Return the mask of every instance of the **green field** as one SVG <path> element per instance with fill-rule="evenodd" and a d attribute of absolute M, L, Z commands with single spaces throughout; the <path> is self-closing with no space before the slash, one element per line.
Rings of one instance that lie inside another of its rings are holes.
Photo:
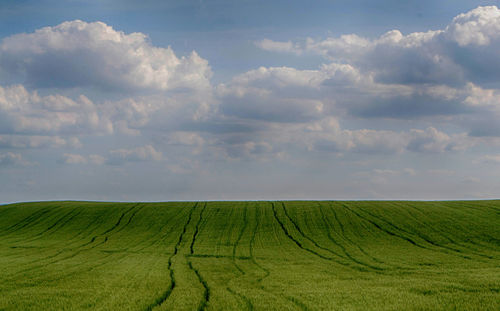
<path fill-rule="evenodd" d="M 298 201 L 294 202 L 230 202 L 128 203 L 52 202 L 15 204 L 0 206 L 0 310 L 71 310 L 86 309 L 109 310 L 417 310 L 500 310 L 500 201 L 406 202 L 400 201 L 354 202 Z"/>

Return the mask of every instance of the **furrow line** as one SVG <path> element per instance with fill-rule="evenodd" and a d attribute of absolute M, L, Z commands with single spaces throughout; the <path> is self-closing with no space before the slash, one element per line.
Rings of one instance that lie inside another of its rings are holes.
<path fill-rule="evenodd" d="M 133 218 L 135 217 L 138 212 L 144 208 L 144 205 L 141 206 L 132 213 L 126 224 L 116 231 L 116 232 L 120 232 L 121 231 L 125 228 L 131 223 Z M 139 205 L 141 204 L 138 204 L 135 206 Z"/>
<path fill-rule="evenodd" d="M 241 226 L 241 229 L 235 242 L 233 246 L 232 255 L 232 259 L 233 263 L 238 270 L 243 276 L 245 273 L 238 265 L 236 262 L 236 253 L 237 247 L 240 242 L 245 230 L 246 230 L 247 224 L 247 216 L 248 206 L 247 208 L 248 202 L 244 207 L 243 222 L 243 226 Z"/>
<path fill-rule="evenodd" d="M 51 208 L 46 208 L 37 211 L 19 222 L 11 226 L 4 231 L 4 234 L 8 234 L 14 231 L 16 231 L 25 227 L 33 223 L 33 222 L 40 221 L 41 216 L 45 215 L 51 211 Z M 18 227 L 16 227 L 20 225 L 22 226 Z"/>
<path fill-rule="evenodd" d="M 343 239 L 352 245 L 359 249 L 359 251 L 368 257 L 376 262 L 383 264 L 384 264 L 384 262 L 374 257 L 368 253 L 358 244 L 345 235 L 342 224 L 340 222 L 333 207 L 329 209 L 334 213 L 334 217 L 336 221 L 342 229 L 342 231 L 341 229 L 342 235 L 337 234 Z M 326 216 L 324 212 L 323 207 L 320 203 L 318 203 L 320 211 L 322 215 L 323 221 L 324 221 L 330 226 L 333 228 L 334 226 L 331 220 L 327 217 Z M 335 239 L 336 244 L 343 249 L 347 256 L 349 256 L 346 249 L 345 248 L 342 244 L 343 243 L 337 242 Z M 334 238 L 331 234 L 330 230 L 328 230 L 328 236 Z"/>
<path fill-rule="evenodd" d="M 301 235 L 306 239 L 310 241 L 312 244 L 318 248 L 328 252 L 338 257 L 345 259 L 345 257 L 330 249 L 322 246 L 320 245 L 314 240 L 303 232 L 302 230 L 295 221 L 291 218 L 285 205 L 283 202 L 281 202 L 283 210 L 285 215 L 299 233 Z"/>
<path fill-rule="evenodd" d="M 41 232 L 36 236 L 29 240 L 24 241 L 26 242 L 30 242 L 38 240 L 43 238 L 43 236 L 57 225 L 59 224 L 58 228 L 57 229 L 53 231 L 56 232 L 59 228 L 63 228 L 68 222 L 72 220 L 82 212 L 80 211 L 78 211 L 78 212 L 67 219 L 61 223 L 62 218 L 58 220 L 55 224 L 51 225 L 49 228 L 42 232 Z M 63 217 L 64 218 L 75 211 L 77 209 L 75 209 Z"/>
<path fill-rule="evenodd" d="M 459 250 L 449 247 L 441 245 L 437 243 L 418 233 L 415 233 L 416 235 L 426 242 L 436 247 L 444 249 L 442 253 L 453 254 L 466 259 L 473 259 L 470 257 L 462 254 L 463 252 Z M 385 219 L 364 210 L 363 211 L 364 213 L 385 223 L 397 230 L 404 233 L 412 235 L 412 233 L 393 224 Z M 412 241 L 414 245 L 417 245 L 416 242 L 407 237 L 404 237 L 404 238 Z M 449 252 L 444 250 L 448 250 L 453 252 L 455 253 L 451 253 Z M 359 214 L 357 216 L 361 217 Z M 428 248 L 426 249 L 430 249 L 432 248 Z M 422 247 L 422 245 L 419 246 Z"/>
<path fill-rule="evenodd" d="M 284 224 L 279 218 L 277 214 L 275 206 L 273 202 L 271 202 L 272 206 L 273 214 L 276 221 L 277 221 L 285 235 L 288 238 L 293 242 L 300 248 L 316 256 L 325 260 L 332 261 L 334 261 L 340 264 L 347 266 L 345 263 L 340 263 L 334 260 L 333 258 L 327 257 L 318 253 L 317 252 L 306 247 L 292 236 L 286 228 Z"/>
<path fill-rule="evenodd" d="M 191 241 L 189 249 L 190 249 L 190 254 L 194 254 L 194 246 L 196 239 L 197 235 L 198 237 L 200 225 L 202 220 L 203 214 L 207 206 L 207 203 L 205 202 L 203 207 L 200 213 L 199 218 L 195 226 L 195 229 L 192 240 Z"/>
<path fill-rule="evenodd" d="M 163 304 L 169 297 L 176 286 L 174 270 L 172 266 L 173 264 L 173 257 L 177 255 L 184 236 L 187 230 L 187 228 L 190 223 L 192 219 L 192 215 L 198 204 L 198 202 L 196 202 L 189 212 L 188 219 L 185 224 L 177 242 L 174 247 L 174 253 L 169 257 L 168 262 L 167 268 L 169 272 L 170 278 L 170 284 L 166 291 L 159 297 L 150 305 L 145 309 L 148 311 L 152 310 L 154 308 Z"/>
<path fill-rule="evenodd" d="M 243 301 L 245 305 L 247 310 L 254 310 L 253 304 L 251 302 L 247 297 L 242 294 L 239 293 L 233 290 L 229 287 L 228 287 L 225 289 L 233 295 L 238 297 Z"/>
<path fill-rule="evenodd" d="M 281 202 L 283 210 L 285 215 L 299 233 L 301 235 L 306 239 L 310 241 L 313 245 L 320 249 L 330 253 L 342 259 L 348 259 L 328 248 L 323 247 L 303 232 L 296 222 L 291 218 L 283 202 Z M 342 265 L 350 267 L 360 271 L 367 271 L 363 268 L 357 267 L 345 262 L 339 261 L 333 258 L 324 256 L 324 257 L 328 258 L 333 261 Z M 351 258 L 351 261 L 354 261 L 356 264 L 379 271 L 383 270 L 381 267 L 371 266 L 367 264 L 363 264 Z"/>
<path fill-rule="evenodd" d="M 348 210 L 360 218 L 366 221 L 367 221 L 373 225 L 378 229 L 390 235 L 401 239 L 415 246 L 420 248 L 429 250 L 433 250 L 433 249 L 426 247 L 420 244 L 405 236 L 397 234 L 384 228 L 383 228 L 378 224 L 372 220 L 368 218 L 361 215 L 350 208 L 346 205 L 342 204 L 344 208 Z"/>
<path fill-rule="evenodd" d="M 346 248 L 333 237 L 331 233 L 330 228 L 332 226 L 331 222 L 327 219 L 325 215 L 321 205 L 318 203 L 323 222 L 325 223 L 327 227 L 326 229 L 328 238 L 336 245 L 340 247 L 345 254 L 347 258 L 351 260 L 355 263 L 370 268 L 377 270 L 383 270 L 382 268 L 366 263 L 355 258 L 348 252 Z M 368 255 L 363 251 L 360 246 L 350 241 L 351 243 L 352 244 L 356 246 L 360 251 L 366 255 Z M 369 257 L 373 259 L 373 257 L 369 256 Z"/>
<path fill-rule="evenodd" d="M 203 298 L 200 303 L 197 310 L 200 311 L 205 310 L 210 298 L 210 288 L 209 288 L 207 283 L 203 278 L 200 273 L 198 269 L 194 268 L 191 261 L 188 258 L 188 265 L 191 270 L 193 270 L 202 286 L 203 286 L 204 290 Z"/>
<path fill-rule="evenodd" d="M 116 224 L 111 227 L 101 234 L 102 235 L 104 235 L 112 231 L 117 228 L 120 224 L 125 215 L 137 206 L 139 205 L 137 204 L 134 205 L 124 212 L 122 214 Z"/>
<path fill-rule="evenodd" d="M 194 272 L 197 277 L 199 282 L 203 285 L 204 291 L 203 297 L 198 307 L 197 311 L 205 310 L 207 304 L 208 304 L 210 297 L 210 290 L 207 283 L 203 278 L 200 273 L 198 269 L 194 268 L 190 259 L 187 256 L 188 267 Z M 200 212 L 200 215 L 197 223 L 195 227 L 195 231 L 192 238 L 190 246 L 190 255 L 194 255 L 194 245 L 196 241 L 196 238 L 199 232 L 199 226 L 202 220 L 203 215 L 202 215 L 207 205 L 206 201 L 203 208 Z"/>
<path fill-rule="evenodd" d="M 258 263 L 257 262 L 254 255 L 254 250 L 255 240 L 258 229 L 260 226 L 260 206 L 256 205 L 258 206 L 255 206 L 255 216 L 256 222 L 252 234 L 249 245 L 249 250 L 251 261 L 258 267 L 262 270 L 263 270 L 265 274 L 256 281 L 260 284 L 263 280 L 263 279 L 267 278 L 270 274 L 269 270 L 265 268 Z"/>
<path fill-rule="evenodd" d="M 476 248 L 470 246 L 464 245 L 461 243 L 456 241 L 447 235 L 446 235 L 444 231 L 440 229 L 437 229 L 433 226 L 423 221 L 420 221 L 414 214 L 407 210 L 408 215 L 417 223 L 432 230 L 432 231 L 436 232 L 451 243 L 469 250 L 471 254 L 482 257 L 490 259 L 494 259 L 494 257 L 480 253 Z M 418 208 L 411 205 L 406 205 L 402 207 L 405 208 L 409 207 L 417 211 L 421 214 L 425 216 L 425 214 Z M 460 253 L 462 252 L 461 250 L 449 247 L 443 246 L 440 247 L 450 248 L 448 249 L 455 250 Z M 426 237 L 421 234 L 416 234 L 423 237 Z M 398 207 L 401 205 L 393 204 Z"/>

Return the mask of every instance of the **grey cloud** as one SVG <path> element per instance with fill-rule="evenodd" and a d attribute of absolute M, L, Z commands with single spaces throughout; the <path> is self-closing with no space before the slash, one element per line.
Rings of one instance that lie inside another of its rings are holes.
<path fill-rule="evenodd" d="M 480 157 L 475 161 L 478 162 L 483 163 L 487 163 L 500 164 L 500 154 L 492 154 L 490 155 L 485 155 Z"/>
<path fill-rule="evenodd" d="M 157 161 L 162 161 L 164 158 L 162 153 L 158 151 L 151 145 L 147 145 L 131 149 L 117 149 L 109 151 L 109 157 L 107 161 L 108 164 L 122 164 L 126 162 L 134 162 Z"/>
<path fill-rule="evenodd" d="M 5 153 L 0 152 L 0 166 L 27 166 L 33 164 L 28 161 L 24 159 L 22 155 L 18 153 L 8 152 L 3 152 Z"/>
<path fill-rule="evenodd" d="M 92 154 L 87 156 L 85 155 L 68 153 L 64 153 L 62 157 L 61 162 L 62 162 L 66 164 L 88 164 L 88 163 L 97 165 L 101 165 L 105 163 L 106 159 L 106 158 L 100 155 Z"/>
<path fill-rule="evenodd" d="M 83 145 L 77 137 L 73 137 L 65 138 L 57 136 L 49 136 L 27 135 L 0 135 L 0 148 L 11 148 L 22 149 L 31 148 L 57 148 L 66 147 L 75 148 L 79 148 Z"/>
<path fill-rule="evenodd" d="M 360 99 L 354 98 L 354 100 L 345 104 L 351 114 L 363 117 L 383 117 L 409 119 L 421 118 L 426 116 L 447 115 L 454 115 L 471 112 L 471 108 L 462 103 L 463 98 L 448 98 L 436 96 L 429 94 L 415 92 L 408 95 L 401 95 L 395 94 L 387 98 L 375 97 L 371 101 L 362 97 Z"/>
<path fill-rule="evenodd" d="M 256 70 L 252 70 L 235 77 L 228 84 L 222 84 L 217 87 L 217 97 L 221 102 L 219 108 L 224 115 L 247 119 L 275 122 L 305 122 L 318 119 L 323 116 L 324 104 L 318 97 L 318 93 L 321 83 L 329 76 L 326 72 L 319 70 L 299 70 L 287 67 L 273 67 L 269 68 L 261 67 Z"/>
<path fill-rule="evenodd" d="M 303 144 L 308 145 L 310 150 L 314 150 L 340 153 L 347 152 L 387 154 L 401 153 L 407 151 L 422 153 L 439 153 L 453 151 L 462 151 L 474 145 L 475 141 L 467 136 L 465 133 L 450 135 L 440 131 L 433 127 L 429 127 L 425 130 L 415 129 L 400 132 L 383 130 L 372 130 L 368 129 L 352 130 L 341 129 L 336 119 L 331 118 L 320 121 L 301 130 L 303 133 L 297 133 L 293 136 L 299 137 Z"/>

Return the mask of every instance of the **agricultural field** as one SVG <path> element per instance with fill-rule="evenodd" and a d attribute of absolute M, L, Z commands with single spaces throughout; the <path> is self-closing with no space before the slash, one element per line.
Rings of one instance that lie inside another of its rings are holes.
<path fill-rule="evenodd" d="M 500 201 L 409 202 L 405 201 L 288 201 L 284 202 L 210 202 L 120 203 L 63 202 L 23 203 L 0 206 L 0 310 L 76 310 L 85 309 L 108 310 L 500 310 Z"/>

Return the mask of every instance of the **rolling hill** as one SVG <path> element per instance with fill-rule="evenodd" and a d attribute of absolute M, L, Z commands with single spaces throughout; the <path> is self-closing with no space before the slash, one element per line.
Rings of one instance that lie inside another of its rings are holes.
<path fill-rule="evenodd" d="M 284 202 L 191 202 L 145 203 L 48 202 L 22 203 L 0 206 L 0 310 L 233 310 L 500 310 L 500 201 L 408 202 L 404 201 L 288 201 Z"/>

